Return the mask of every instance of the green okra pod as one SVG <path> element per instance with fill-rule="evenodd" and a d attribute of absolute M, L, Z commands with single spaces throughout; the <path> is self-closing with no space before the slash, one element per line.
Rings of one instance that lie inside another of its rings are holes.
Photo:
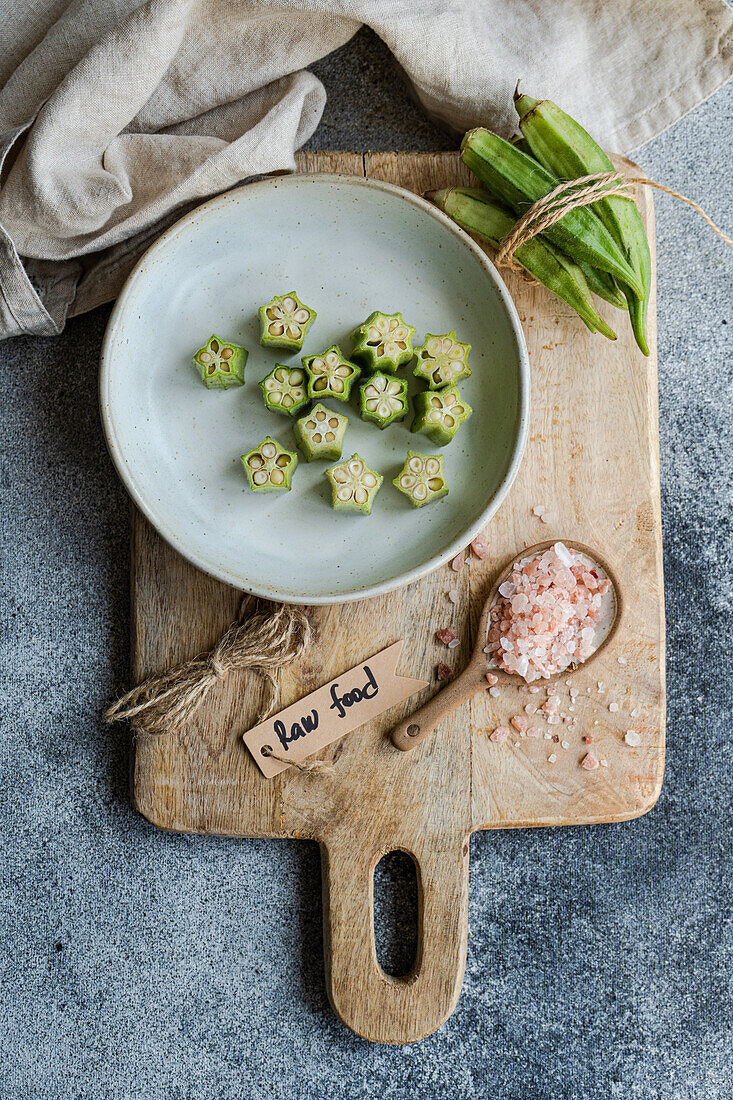
<path fill-rule="evenodd" d="M 246 471 L 252 491 L 262 493 L 290 490 L 293 473 L 299 461 L 296 454 L 283 448 L 271 437 L 267 436 L 260 444 L 249 452 L 240 457 Z"/>
<path fill-rule="evenodd" d="M 459 428 L 471 415 L 472 409 L 462 397 L 456 384 L 437 391 L 428 390 L 417 394 L 414 399 L 415 417 L 411 426 L 411 432 L 425 434 L 435 445 L 444 446 L 451 442 Z"/>
<path fill-rule="evenodd" d="M 404 322 L 400 312 L 390 315 L 375 311 L 366 320 L 353 334 L 352 339 L 353 343 L 352 358 L 368 371 L 380 371 L 394 373 L 402 365 L 410 361 L 413 357 L 412 342 L 415 329 Z"/>
<path fill-rule="evenodd" d="M 293 351 L 301 350 L 306 332 L 317 316 L 316 311 L 304 304 L 295 292 L 291 291 L 287 294 L 275 297 L 267 304 L 259 309 L 261 329 L 261 345 L 267 347 L 284 348 Z"/>
<path fill-rule="evenodd" d="M 422 507 L 446 496 L 449 492 L 444 473 L 444 456 L 429 455 L 408 451 L 406 460 L 402 469 L 393 482 L 396 488 L 406 496 L 414 507 Z"/>
<path fill-rule="evenodd" d="M 248 356 L 248 352 L 245 348 L 223 340 L 216 335 L 212 335 L 205 345 L 196 352 L 192 361 L 206 387 L 212 389 L 226 389 L 244 384 L 244 371 Z"/>
<path fill-rule="evenodd" d="M 296 421 L 293 428 L 296 441 L 307 462 L 320 459 L 332 461 L 340 458 L 344 437 L 348 424 L 348 417 L 328 409 L 323 404 L 317 403 L 310 412 Z"/>
<path fill-rule="evenodd" d="M 404 418 L 408 410 L 406 380 L 377 371 L 360 385 L 360 415 L 363 420 L 376 424 L 381 430 L 389 425 Z"/>
<path fill-rule="evenodd" d="M 349 510 L 369 515 L 375 498 L 383 482 L 383 477 L 370 467 L 356 452 L 346 461 L 327 470 L 326 475 L 332 486 L 332 506 L 334 510 Z"/>
<path fill-rule="evenodd" d="M 609 339 L 616 339 L 615 333 L 610 329 L 596 309 L 585 277 L 579 266 L 561 251 L 540 236 L 536 236 L 518 247 L 513 258 L 547 288 L 573 308 L 590 330 L 600 332 Z M 465 229 L 496 247 L 511 230 L 516 222 L 513 214 L 490 197 L 485 191 L 477 189 L 452 188 L 425 193 L 427 197 Z"/>
<path fill-rule="evenodd" d="M 461 148 L 462 159 L 494 196 L 521 214 L 532 204 L 545 196 L 559 184 L 559 179 L 534 159 L 503 139 L 483 128 L 476 128 L 464 136 Z M 643 298 L 643 285 L 625 257 L 621 248 L 598 218 L 586 206 L 569 211 L 557 222 L 543 231 L 542 235 L 577 261 L 582 261 L 612 274 L 639 296 Z"/>
<path fill-rule="evenodd" d="M 607 155 L 583 127 L 550 100 L 538 101 L 515 92 L 515 105 L 520 118 L 520 127 L 537 160 L 555 175 L 565 179 L 573 179 L 581 176 L 616 171 Z M 620 196 L 611 196 L 594 203 L 592 209 L 622 250 L 642 289 L 642 293 L 626 293 L 632 326 L 638 346 L 645 356 L 649 354 L 645 333 L 646 316 L 651 288 L 651 254 L 643 222 L 633 199 Z"/>
<path fill-rule="evenodd" d="M 276 364 L 272 371 L 261 380 L 259 384 L 263 391 L 265 405 L 270 411 L 279 412 L 291 417 L 296 416 L 309 402 L 307 391 L 307 377 L 303 368 L 286 366 L 282 364 Z"/>

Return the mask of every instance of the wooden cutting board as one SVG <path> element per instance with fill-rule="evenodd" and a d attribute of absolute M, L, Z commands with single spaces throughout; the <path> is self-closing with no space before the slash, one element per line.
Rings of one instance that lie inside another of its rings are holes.
<path fill-rule="evenodd" d="M 491 552 L 456 574 L 447 567 L 398 592 L 363 602 L 312 609 L 314 639 L 304 659 L 281 674 L 282 704 L 288 705 L 401 637 L 406 642 L 399 673 L 433 680 L 430 688 L 323 751 L 335 774 L 302 774 L 291 768 L 273 780 L 263 778 L 239 737 L 256 719 L 262 691 L 256 677 L 230 676 L 190 724 L 168 738 L 140 735 L 135 742 L 134 805 L 149 821 L 165 829 L 232 836 L 309 838 L 322 845 L 327 984 L 332 1005 L 344 1023 L 364 1038 L 383 1043 L 410 1043 L 434 1031 L 451 1013 L 459 996 L 466 958 L 469 836 L 476 829 L 595 823 L 632 819 L 651 808 L 661 789 L 664 760 L 664 624 L 658 445 L 657 373 L 654 293 L 649 313 L 650 358 L 638 354 L 624 317 L 615 313 L 620 339 L 614 344 L 589 333 L 571 310 L 544 290 L 510 274 L 505 277 L 524 324 L 532 370 L 532 409 L 528 444 L 519 475 L 504 505 L 484 533 Z M 439 659 L 459 669 L 470 653 L 471 629 L 495 573 L 521 548 L 554 536 L 596 546 L 614 568 L 622 588 L 625 615 L 613 642 L 591 666 L 568 677 L 579 694 L 573 705 L 561 680 L 562 710 L 579 723 L 574 733 L 564 724 L 543 727 L 569 744 L 520 737 L 500 745 L 488 740 L 491 729 L 545 697 L 515 686 L 503 686 L 498 697 L 477 696 L 453 715 L 434 736 L 408 754 L 393 749 L 387 734 L 404 714 L 420 705 L 436 688 L 433 673 Z M 136 679 L 210 648 L 236 614 L 240 594 L 186 564 L 135 511 L 132 542 L 133 660 Z M 376 961 L 373 930 L 373 870 L 382 855 L 396 848 L 411 854 L 417 864 L 421 927 L 415 968 L 405 980 L 386 976 Z M 457 154 L 307 153 L 299 156 L 299 170 L 367 175 L 420 192 L 469 180 Z M 450 653 L 434 640 L 435 629 L 452 624 L 464 642 Z M 608 766 L 583 770 L 584 733 L 594 736 L 593 750 Z M 638 198 L 653 247 L 653 201 L 646 192 Z M 550 507 L 555 519 L 547 526 L 531 513 L 537 503 Z M 639 748 L 626 746 L 623 734 L 631 727 L 642 735 Z M 445 596 L 453 587 L 460 593 L 456 607 Z"/>

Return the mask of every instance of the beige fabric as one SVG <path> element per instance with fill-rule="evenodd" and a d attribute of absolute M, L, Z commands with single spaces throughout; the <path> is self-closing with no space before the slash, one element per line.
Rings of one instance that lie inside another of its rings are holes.
<path fill-rule="evenodd" d="M 57 333 L 67 317 L 110 299 L 147 243 L 189 205 L 255 174 L 293 169 L 293 152 L 315 132 L 325 104 L 325 89 L 304 67 L 346 42 L 364 22 L 374 28 L 392 51 L 426 110 L 458 131 L 483 122 L 507 134 L 513 126 L 511 92 L 518 76 L 529 94 L 556 99 L 613 151 L 626 151 L 659 133 L 719 86 L 731 73 L 733 15 L 721 0 L 403 0 L 147 0 L 34 0 L 34 4 L 0 1 L 0 119 L 0 338 L 22 332 Z"/>

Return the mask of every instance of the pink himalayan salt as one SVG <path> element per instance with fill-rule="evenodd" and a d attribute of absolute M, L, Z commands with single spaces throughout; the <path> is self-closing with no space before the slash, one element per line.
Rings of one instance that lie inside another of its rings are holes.
<path fill-rule="evenodd" d="M 437 665 L 437 681 L 444 681 L 448 679 L 452 676 L 453 671 L 450 666 L 442 662 Z"/>
<path fill-rule="evenodd" d="M 490 673 L 486 673 L 486 679 L 490 685 L 495 685 L 498 681 L 498 677 L 494 674 Z"/>
<path fill-rule="evenodd" d="M 515 715 L 510 720 L 511 725 L 520 733 L 526 733 L 529 724 L 526 717 L 519 715 Z"/>
<path fill-rule="evenodd" d="M 488 553 L 488 548 L 484 542 L 479 538 L 475 538 L 470 545 L 471 549 L 477 558 L 482 560 L 485 559 Z"/>
<path fill-rule="evenodd" d="M 463 567 L 465 560 L 463 554 L 458 554 L 451 562 L 451 569 L 455 572 L 459 572 Z"/>
<path fill-rule="evenodd" d="M 542 736 L 542 732 L 539 727 L 531 726 L 526 730 L 526 736 L 532 738 L 538 738 Z"/>
<path fill-rule="evenodd" d="M 587 770 L 593 770 L 599 766 L 599 760 L 591 753 L 587 753 L 581 761 L 581 766 Z"/>
<path fill-rule="evenodd" d="M 516 562 L 510 575 L 499 587 L 497 602 L 491 613 L 488 648 L 497 666 L 505 671 L 518 674 L 528 682 L 560 673 L 573 664 L 579 664 L 590 656 L 594 649 L 595 626 L 601 617 L 603 595 L 610 589 L 611 581 L 598 577 L 595 571 L 561 543 L 556 543 L 552 548 L 524 563 Z"/>
<path fill-rule="evenodd" d="M 436 631 L 436 638 L 441 642 L 447 646 L 458 637 L 452 627 L 447 627 Z"/>
<path fill-rule="evenodd" d="M 498 726 L 490 735 L 490 740 L 494 742 L 506 742 L 511 734 L 511 730 L 507 727 Z"/>

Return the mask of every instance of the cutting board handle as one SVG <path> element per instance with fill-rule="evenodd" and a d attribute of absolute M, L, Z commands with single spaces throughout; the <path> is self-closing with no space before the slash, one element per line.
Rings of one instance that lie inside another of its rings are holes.
<path fill-rule="evenodd" d="M 350 1029 L 369 1041 L 390 1044 L 403 1044 L 416 1041 L 435 1031 L 450 1015 L 458 1000 L 465 970 L 467 937 L 469 837 L 458 838 L 448 846 L 442 837 L 439 846 L 393 843 L 375 852 L 363 849 L 363 836 L 338 834 L 322 843 L 325 944 L 328 995 L 335 1012 Z M 418 945 L 414 968 L 404 979 L 386 975 L 377 961 L 374 938 L 374 867 L 385 853 L 397 849 L 406 851 L 415 861 L 418 887 Z"/>

